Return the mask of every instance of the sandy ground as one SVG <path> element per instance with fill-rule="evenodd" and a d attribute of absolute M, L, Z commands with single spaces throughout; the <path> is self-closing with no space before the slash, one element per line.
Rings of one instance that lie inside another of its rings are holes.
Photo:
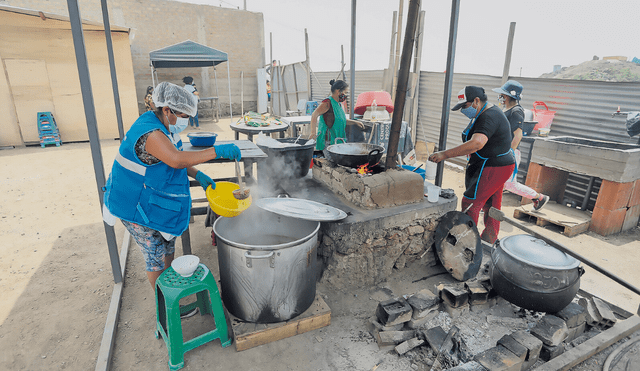
<path fill-rule="evenodd" d="M 0 293 L 0 370 L 47 370 L 56 369 L 87 370 L 95 367 L 112 291 L 113 279 L 100 210 L 89 143 L 75 143 L 53 146 L 0 150 L 0 192 L 5 195 L 0 206 L 0 232 L 5 242 L 0 245 Z M 370 370 L 377 364 L 380 371 L 425 368 L 418 351 L 403 357 L 379 349 L 367 330 L 366 323 L 379 301 L 394 295 L 410 294 L 438 283 L 435 279 L 412 282 L 425 276 L 425 269 L 419 262 L 400 272 L 396 272 L 382 285 L 354 290 L 336 290 L 319 284 L 318 289 L 332 310 L 332 324 L 325 328 L 237 353 L 234 347 L 221 348 L 218 340 L 187 353 L 185 370 L 224 369 L 265 370 Z M 137 370 L 166 369 L 168 360 L 165 344 L 154 337 L 155 315 L 153 291 L 147 280 L 141 253 L 133 242 L 128 257 L 124 291 L 112 365 L 113 370 Z M 590 232 L 571 238 L 564 237 L 557 229 L 528 225 L 637 285 L 640 281 L 640 228 L 610 237 L 602 237 Z M 582 278 L 583 289 L 633 313 L 638 310 L 639 297 L 586 266 L 587 273 Z M 217 251 L 211 245 L 210 228 L 204 228 L 204 217 L 196 217 L 191 229 L 193 252 L 217 275 Z M 201 121 L 202 130 L 219 132 L 219 139 L 232 139 L 228 118 L 216 123 Z M 462 193 L 463 173 L 447 167 L 444 187 Z M 106 140 L 101 142 L 102 157 L 108 169 L 118 148 L 119 141 Z M 224 164 L 201 167 L 212 177 L 232 176 L 234 167 Z M 581 370 L 601 369 L 603 355 L 574 368 Z M 519 204 L 515 196 L 506 194 L 504 211 L 510 216 Z M 203 317 L 197 316 L 184 320 L 186 331 L 198 331 Z M 501 237 L 520 232 L 503 223 Z M 116 228 L 117 240 L 121 244 L 124 229 L 119 223 Z M 177 255 L 181 255 L 181 243 L 177 242 Z"/>

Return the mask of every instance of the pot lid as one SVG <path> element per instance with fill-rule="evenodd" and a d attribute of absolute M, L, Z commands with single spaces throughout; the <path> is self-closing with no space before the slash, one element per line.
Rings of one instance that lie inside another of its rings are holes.
<path fill-rule="evenodd" d="M 521 234 L 506 237 L 499 242 L 503 251 L 511 256 L 515 259 L 525 262 L 531 265 L 543 268 L 559 270 L 570 269 L 576 268 L 580 265 L 580 261 L 548 244 L 544 240 L 536 238 L 530 235 Z"/>
<path fill-rule="evenodd" d="M 280 215 L 307 220 L 316 221 L 336 221 L 346 218 L 347 214 L 343 211 L 334 207 L 309 200 L 292 198 L 263 198 L 254 200 L 254 204 L 263 209 Z"/>

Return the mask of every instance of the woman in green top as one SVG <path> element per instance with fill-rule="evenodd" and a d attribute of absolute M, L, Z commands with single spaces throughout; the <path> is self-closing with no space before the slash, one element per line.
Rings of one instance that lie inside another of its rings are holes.
<path fill-rule="evenodd" d="M 335 143 L 336 138 L 346 138 L 345 129 L 347 125 L 358 125 L 363 131 L 365 127 L 363 123 L 358 121 L 347 119 L 344 111 L 340 103 L 345 101 L 348 85 L 344 80 L 330 80 L 331 90 L 331 95 L 322 101 L 320 105 L 316 108 L 311 117 L 311 134 L 309 139 L 316 138 L 316 150 L 321 151 L 327 146 Z"/>

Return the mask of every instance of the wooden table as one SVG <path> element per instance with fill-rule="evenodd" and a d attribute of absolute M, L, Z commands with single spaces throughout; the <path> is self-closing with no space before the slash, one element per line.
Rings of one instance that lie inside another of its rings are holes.
<path fill-rule="evenodd" d="M 240 148 L 241 154 L 241 160 L 244 170 L 244 181 L 250 183 L 254 181 L 253 174 L 253 164 L 262 159 L 268 157 L 256 144 L 248 140 L 235 140 L 231 141 L 216 141 L 215 145 L 228 144 L 234 143 Z M 183 255 L 191 254 L 189 227 L 187 229 L 182 235 Z M 183 143 L 183 151 L 188 152 L 203 150 L 211 147 L 194 147 L 187 141 Z M 206 215 L 207 211 L 207 207 L 192 207 L 190 215 Z M 206 162 L 209 163 L 229 163 L 234 161 L 227 159 L 214 159 Z M 190 187 L 200 187 L 199 181 L 191 180 Z M 208 201 L 206 199 L 191 200 L 194 201 Z M 217 178 L 213 181 L 229 180 Z"/>

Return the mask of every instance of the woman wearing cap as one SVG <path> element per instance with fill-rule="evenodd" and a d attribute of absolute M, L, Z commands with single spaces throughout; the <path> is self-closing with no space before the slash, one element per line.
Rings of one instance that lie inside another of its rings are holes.
<path fill-rule="evenodd" d="M 348 85 L 344 80 L 330 80 L 331 90 L 331 95 L 322 101 L 314 111 L 311 117 L 311 134 L 308 139 L 317 138 L 316 151 L 322 151 L 327 146 L 335 143 L 336 138 L 345 138 L 346 134 L 345 130 L 347 125 L 357 125 L 360 129 L 364 130 L 364 124 L 358 121 L 347 119 L 344 110 L 340 104 L 346 100 L 346 96 Z"/>
<path fill-rule="evenodd" d="M 484 210 L 484 220 L 485 228 L 481 235 L 482 240 L 493 244 L 498 236 L 500 225 L 499 221 L 490 217 L 488 212 L 491 207 L 501 209 L 502 195 L 504 184 L 514 172 L 515 160 L 511 146 L 511 135 L 509 123 L 499 107 L 489 104 L 484 89 L 476 86 L 467 86 L 458 93 L 458 102 L 451 110 L 459 110 L 471 120 L 462 134 L 463 144 L 459 146 L 432 154 L 428 160 L 438 163 L 449 158 L 467 155 L 468 159 L 465 176 L 466 189 L 460 205 L 477 224 L 480 210 Z"/>
<path fill-rule="evenodd" d="M 188 126 L 188 118 L 196 114 L 197 100 L 195 96 L 181 87 L 167 82 L 161 82 L 153 91 L 153 100 L 157 110 L 143 113 L 133 124 L 126 134 L 120 146 L 105 187 L 103 217 L 108 224 L 114 225 L 116 218 L 120 219 L 142 250 L 145 260 L 148 279 L 153 288 L 157 278 L 173 260 L 175 248 L 175 239 L 187 229 L 191 210 L 191 199 L 189 187 L 189 177 L 196 179 L 205 190 L 210 186 L 215 189 L 215 182 L 208 176 L 193 166 L 216 158 L 241 159 L 240 149 L 234 144 L 217 145 L 212 148 L 193 152 L 184 152 L 178 149 L 182 143 L 173 136 Z"/>
<path fill-rule="evenodd" d="M 505 184 L 505 189 L 515 194 L 532 200 L 534 205 L 534 210 L 540 210 L 549 200 L 548 196 L 541 194 L 529 187 L 517 181 L 517 169 L 520 163 L 521 153 L 517 148 L 523 136 L 522 125 L 524 118 L 524 108 L 518 103 L 522 97 L 523 86 L 518 82 L 514 80 L 508 80 L 502 87 L 491 89 L 495 92 L 499 93 L 499 103 L 504 106 L 503 112 L 509 121 L 512 134 L 512 138 L 511 147 L 514 151 L 516 159 L 516 171 Z"/>

